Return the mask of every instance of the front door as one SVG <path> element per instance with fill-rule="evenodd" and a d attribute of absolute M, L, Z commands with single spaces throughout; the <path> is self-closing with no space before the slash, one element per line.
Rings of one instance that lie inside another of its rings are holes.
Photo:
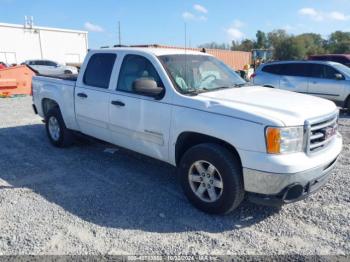
<path fill-rule="evenodd" d="M 111 134 L 112 134 L 113 143 L 137 152 L 162 160 L 167 160 L 168 156 L 168 147 L 171 112 L 171 106 L 162 102 L 162 99 L 157 99 L 141 95 L 134 93 L 132 86 L 135 80 L 141 78 L 148 78 L 156 81 L 158 86 L 164 87 L 160 77 L 152 63 L 145 57 L 138 55 L 125 55 L 120 71 L 116 91 L 110 97 L 109 113 Z"/>
<path fill-rule="evenodd" d="M 344 89 L 344 79 L 337 79 L 336 75 L 341 73 L 332 67 L 328 65 L 318 64 L 312 64 L 311 76 L 309 79 L 309 85 L 308 92 L 310 95 L 314 95 L 331 100 L 336 102 L 341 101 Z"/>

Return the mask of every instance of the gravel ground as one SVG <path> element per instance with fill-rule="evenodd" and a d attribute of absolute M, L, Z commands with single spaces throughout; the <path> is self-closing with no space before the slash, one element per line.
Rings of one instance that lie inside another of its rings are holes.
<path fill-rule="evenodd" d="M 178 254 L 222 255 L 247 254 L 350 254 L 350 117 L 342 114 L 340 129 L 344 137 L 344 149 L 330 182 L 318 192 L 306 200 L 286 206 L 279 210 L 259 206 L 246 202 L 233 214 L 226 216 L 218 216 L 208 215 L 193 208 L 184 197 L 175 177 L 175 169 L 163 163 L 101 143 L 93 141 L 81 141 L 69 149 L 56 149 L 49 144 L 41 119 L 32 113 L 30 96 L 25 98 L 0 99 L 0 255 L 23 254 L 116 254 L 120 255 L 133 254 L 147 255 Z"/>

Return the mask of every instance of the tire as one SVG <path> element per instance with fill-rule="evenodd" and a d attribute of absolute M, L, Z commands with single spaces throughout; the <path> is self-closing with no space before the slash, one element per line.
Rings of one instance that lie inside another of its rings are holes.
<path fill-rule="evenodd" d="M 178 174 L 182 188 L 189 201 L 197 208 L 205 212 L 213 214 L 225 214 L 229 213 L 238 207 L 244 199 L 244 190 L 242 170 L 240 162 L 235 155 L 230 152 L 225 148 L 216 144 L 200 144 L 189 149 L 182 158 L 178 170 Z M 197 169 L 202 166 L 199 170 L 205 170 L 204 177 Z M 215 195 L 210 196 L 209 191 L 213 192 L 214 189 Z M 199 194 L 204 190 L 204 193 L 199 197 L 195 192 Z M 214 173 L 210 166 L 211 164 L 215 169 Z M 208 176 L 208 172 L 214 174 L 213 176 Z M 221 184 L 217 181 L 221 180 Z M 190 176 L 191 173 L 195 176 Z M 206 180 L 203 179 L 207 176 Z M 216 198 L 211 196 L 216 196 Z"/>
<path fill-rule="evenodd" d="M 52 145 L 56 147 L 61 147 L 59 148 L 67 147 L 71 145 L 73 141 L 73 135 L 71 130 L 67 129 L 62 117 L 61 113 L 58 107 L 57 107 L 50 109 L 46 115 L 45 119 L 46 131 L 49 139 Z"/>
<path fill-rule="evenodd" d="M 73 74 L 71 73 L 73 72 L 69 70 L 65 70 L 64 73 L 64 74 L 69 75 Z"/>

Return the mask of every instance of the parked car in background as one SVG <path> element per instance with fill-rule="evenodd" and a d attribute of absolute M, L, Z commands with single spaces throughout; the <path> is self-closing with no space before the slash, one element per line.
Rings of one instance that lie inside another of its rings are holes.
<path fill-rule="evenodd" d="M 277 88 L 291 91 L 313 95 L 328 99 L 334 101 L 339 106 L 350 109 L 350 68 L 336 62 L 314 61 L 285 61 L 283 62 L 274 62 L 261 65 L 252 77 L 252 82 L 255 84 L 273 88 Z"/>
<path fill-rule="evenodd" d="M 350 67 L 350 54 L 328 54 L 324 55 L 315 55 L 309 56 L 308 60 L 321 61 L 330 61 L 340 63 L 346 66 Z"/>
<path fill-rule="evenodd" d="M 32 69 L 36 70 L 39 74 L 46 75 L 52 75 L 71 74 L 77 74 L 78 72 L 77 68 L 76 67 L 63 65 L 53 61 L 47 60 L 28 60 L 21 64 L 29 65 Z"/>
<path fill-rule="evenodd" d="M 44 118 L 49 139 L 54 146 L 61 147 L 68 146 L 72 141 L 74 132 L 80 132 L 177 166 L 179 178 L 185 194 L 195 206 L 209 213 L 227 213 L 238 207 L 246 195 L 254 202 L 278 206 L 305 198 L 326 183 L 342 149 L 342 139 L 337 130 L 338 110 L 333 102 L 316 97 L 261 87 L 251 87 L 230 68 L 222 62 L 210 55 L 199 52 L 174 49 L 148 48 L 117 48 L 111 49 L 91 50 L 87 55 L 78 76 L 37 76 L 33 78 L 33 93 L 34 111 Z"/>
<path fill-rule="evenodd" d="M 7 68 L 8 67 L 6 63 L 0 61 L 0 70 L 3 69 Z"/>

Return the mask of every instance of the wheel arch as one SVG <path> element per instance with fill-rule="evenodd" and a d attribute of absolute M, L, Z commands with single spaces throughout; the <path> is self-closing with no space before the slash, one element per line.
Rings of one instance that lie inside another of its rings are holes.
<path fill-rule="evenodd" d="M 350 93 L 345 100 L 344 103 L 343 107 L 345 107 L 343 108 L 350 107 Z M 350 108 L 346 108 L 349 110 L 347 111 L 350 111 Z"/>
<path fill-rule="evenodd" d="M 53 99 L 49 98 L 43 98 L 41 102 L 42 110 L 44 117 L 46 117 L 47 113 L 53 108 L 57 107 L 58 109 L 60 108 L 58 103 Z"/>
<path fill-rule="evenodd" d="M 180 162 L 181 158 L 188 149 L 199 144 L 207 143 L 211 143 L 218 144 L 224 147 L 225 148 L 235 156 L 236 156 L 239 161 L 241 166 L 242 166 L 242 162 L 239 154 L 237 150 L 234 146 L 227 142 L 223 140 L 216 137 L 211 136 L 200 133 L 194 132 L 182 132 L 178 137 L 176 141 L 175 148 L 175 160 L 176 166 L 178 166 Z"/>

